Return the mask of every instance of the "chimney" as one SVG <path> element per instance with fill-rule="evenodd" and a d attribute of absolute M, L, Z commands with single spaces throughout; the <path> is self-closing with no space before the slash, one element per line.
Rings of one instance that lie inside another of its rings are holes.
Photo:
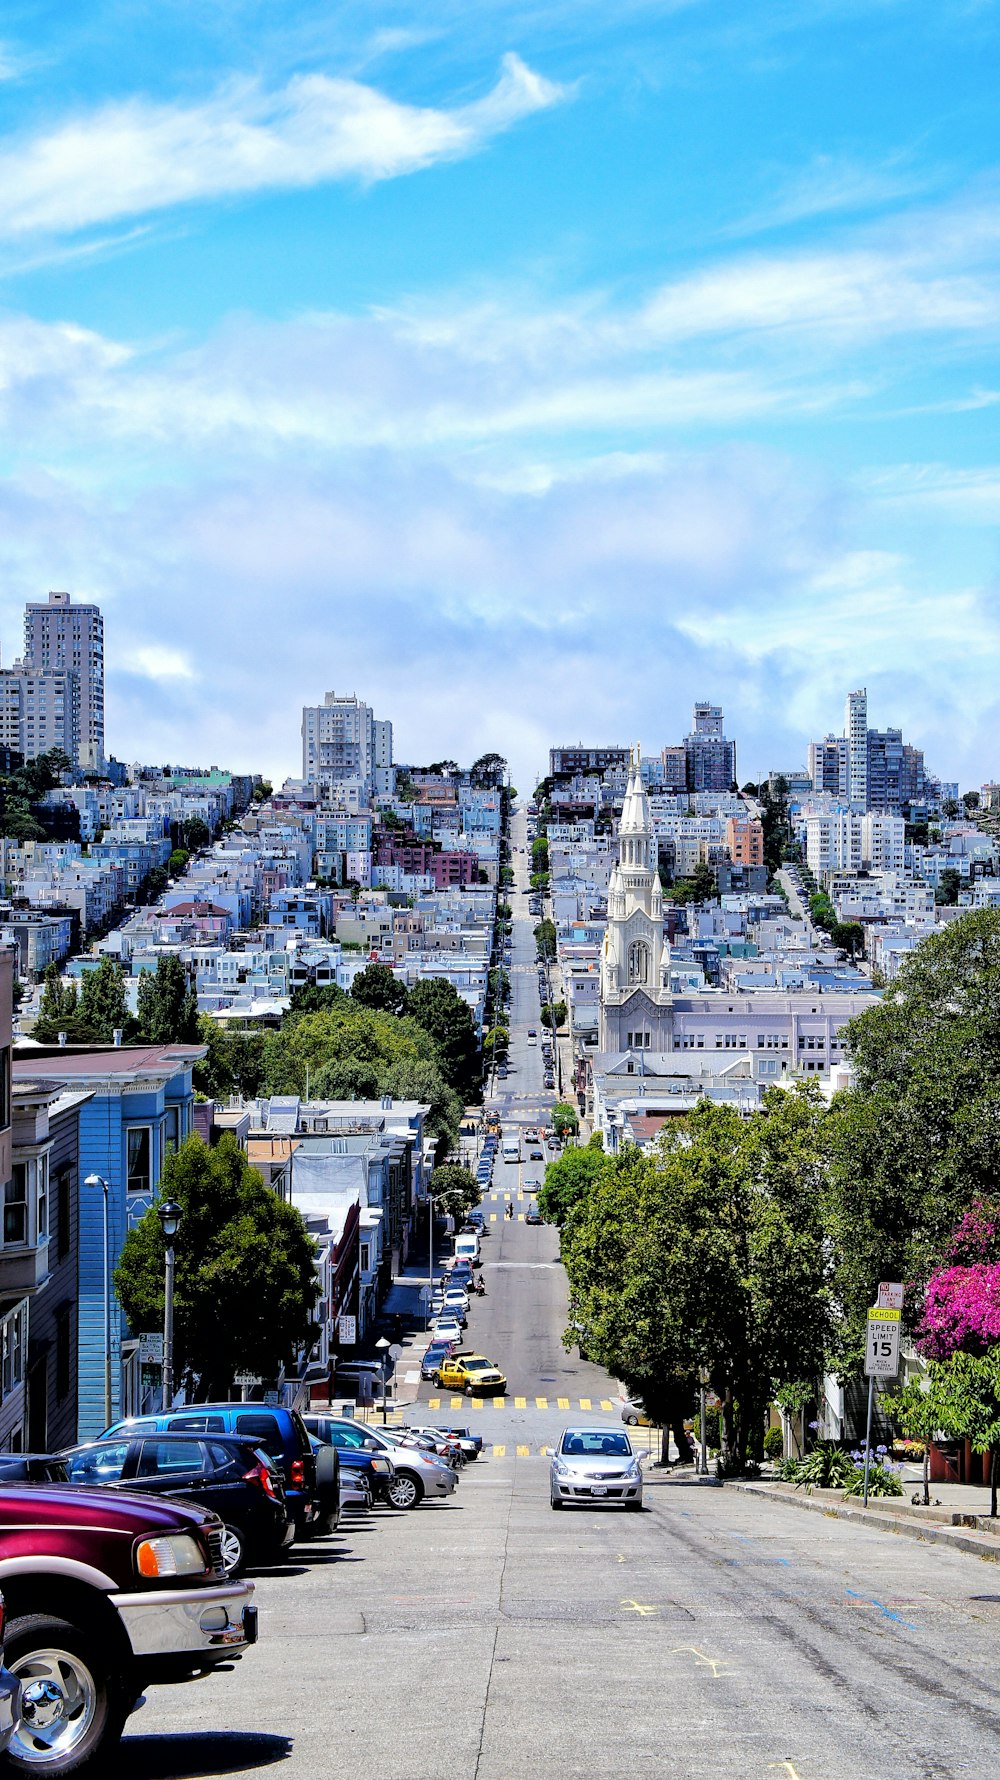
<path fill-rule="evenodd" d="M 58 1043 L 60 1047 L 65 1047 L 67 1043 L 67 1035 L 65 1031 L 60 1031 L 58 1034 Z"/>
<path fill-rule="evenodd" d="M 113 1043 L 116 1048 L 121 1048 L 123 1037 L 123 1029 L 119 1028 L 115 1028 L 113 1031 Z"/>

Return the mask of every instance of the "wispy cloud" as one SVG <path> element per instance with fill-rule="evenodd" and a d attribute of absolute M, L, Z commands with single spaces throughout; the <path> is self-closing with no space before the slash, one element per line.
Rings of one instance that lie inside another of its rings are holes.
<path fill-rule="evenodd" d="M 517 122 L 566 98 L 567 90 L 530 69 L 518 56 L 508 53 L 495 86 L 480 99 L 450 110 L 404 104 L 361 82 L 318 74 L 300 75 L 272 93 L 251 82 L 232 83 L 198 106 L 158 104 L 138 99 L 112 104 L 67 122 L 48 133 L 0 143 L 0 238 L 62 234 L 208 199 L 350 179 L 373 182 L 406 175 L 440 161 L 465 157 Z"/>
<path fill-rule="evenodd" d="M 829 216 L 858 215 L 929 194 L 940 182 L 940 177 L 925 170 L 919 172 L 902 153 L 870 163 L 822 154 L 815 157 L 804 171 L 779 181 L 772 197 L 751 213 L 728 227 L 723 233 L 731 237 L 757 234 Z"/>

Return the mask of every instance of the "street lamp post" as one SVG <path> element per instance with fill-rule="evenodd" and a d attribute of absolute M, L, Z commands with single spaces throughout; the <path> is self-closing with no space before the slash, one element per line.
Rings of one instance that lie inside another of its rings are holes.
<path fill-rule="evenodd" d="M 383 1426 L 387 1421 L 387 1404 L 386 1400 L 387 1386 L 386 1368 L 389 1355 L 390 1343 L 385 1337 L 381 1337 L 376 1343 L 376 1350 L 380 1355 L 382 1374 L 382 1410 Z"/>
<path fill-rule="evenodd" d="M 170 1199 L 160 1203 L 156 1209 L 166 1243 L 165 1257 L 164 1332 L 162 1383 L 163 1408 L 167 1411 L 172 1405 L 174 1390 L 173 1342 L 175 1253 L 174 1243 L 183 1215 L 182 1209 L 176 1201 Z"/>
<path fill-rule="evenodd" d="M 105 1428 L 110 1427 L 113 1418 L 112 1405 L 112 1374 L 109 1248 L 109 1181 L 96 1174 L 92 1174 L 85 1178 L 85 1185 L 90 1188 L 100 1188 L 103 1193 L 103 1314 L 104 1336 L 104 1418 Z"/>

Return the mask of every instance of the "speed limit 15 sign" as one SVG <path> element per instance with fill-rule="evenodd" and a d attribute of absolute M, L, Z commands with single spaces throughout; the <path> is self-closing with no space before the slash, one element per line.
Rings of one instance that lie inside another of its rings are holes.
<path fill-rule="evenodd" d="M 899 1369 L 901 1310 L 894 1308 L 880 1306 L 870 1310 L 868 1315 L 865 1369 L 865 1377 L 895 1377 Z"/>

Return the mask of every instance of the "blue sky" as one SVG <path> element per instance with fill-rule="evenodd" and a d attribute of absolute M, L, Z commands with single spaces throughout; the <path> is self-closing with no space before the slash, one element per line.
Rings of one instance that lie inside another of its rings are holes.
<path fill-rule="evenodd" d="M 697 696 L 723 702 L 744 777 L 803 762 L 808 738 L 839 726 L 846 689 L 866 683 L 872 722 L 901 725 L 941 774 L 970 786 L 997 774 L 1000 472 L 1000 153 L 996 106 L 1000 10 L 993 0 L 813 0 L 813 5 L 565 1 L 314 5 L 284 0 L 91 0 L 82 8 L 9 0 L 0 23 L 0 640 L 14 658 L 24 600 L 61 586 L 106 607 L 110 746 L 124 758 L 207 760 L 284 775 L 297 769 L 300 707 L 329 688 L 360 693 L 395 721 L 397 756 L 417 760 L 502 748 L 525 784 L 552 740 L 675 742 Z"/>

